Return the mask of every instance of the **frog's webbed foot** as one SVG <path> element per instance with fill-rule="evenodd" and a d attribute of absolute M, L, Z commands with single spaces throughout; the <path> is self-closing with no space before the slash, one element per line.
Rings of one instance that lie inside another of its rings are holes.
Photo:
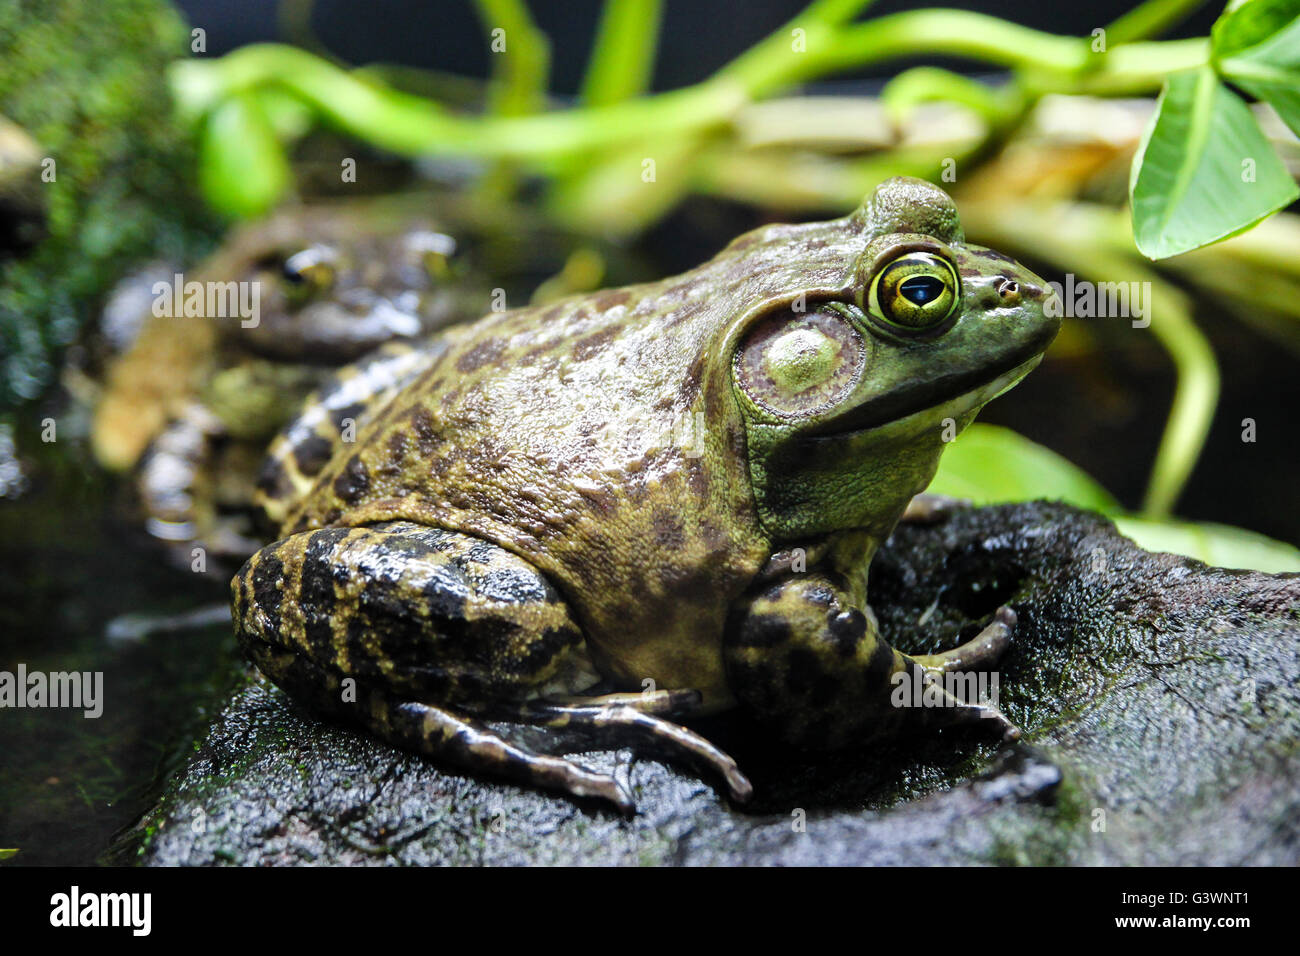
<path fill-rule="evenodd" d="M 399 745 L 430 756 L 443 758 L 471 770 L 491 772 L 516 782 L 567 793 L 573 796 L 601 799 L 611 804 L 624 815 L 631 816 L 637 811 L 630 793 L 612 776 L 595 772 L 565 758 L 535 753 L 509 741 L 474 721 L 463 719 L 448 711 L 426 703 L 406 701 L 389 706 L 384 705 L 374 709 L 368 722 L 374 732 Z"/>
<path fill-rule="evenodd" d="M 751 799 L 753 788 L 732 757 L 701 736 L 651 711 L 650 707 L 673 708 L 669 713 L 678 713 L 698 707 L 700 695 L 694 691 L 659 691 L 652 694 L 618 694 L 589 698 L 585 702 L 555 703 L 542 700 L 528 702 L 519 715 L 524 720 L 549 727 L 580 731 L 598 745 L 642 744 L 666 756 L 680 758 L 699 770 L 716 773 L 724 780 L 733 799 L 742 803 Z"/>
<path fill-rule="evenodd" d="M 944 520 L 957 511 L 971 506 L 971 502 L 966 499 L 928 493 L 923 493 L 915 496 L 910 500 L 899 521 L 920 524 L 934 524 Z"/>
<path fill-rule="evenodd" d="M 293 696 L 319 710 L 343 715 L 395 746 L 471 771 L 488 773 L 516 783 L 569 794 L 573 797 L 602 799 L 627 817 L 635 813 L 635 800 L 612 775 L 597 773 L 565 758 L 536 753 L 497 734 L 477 720 L 461 717 L 448 709 L 424 702 L 406 699 L 358 682 L 350 693 L 353 699 L 344 709 L 339 702 L 350 698 L 341 678 L 333 669 L 318 666 L 310 658 L 257 641 L 248 645 L 249 656 L 260 669 Z"/>

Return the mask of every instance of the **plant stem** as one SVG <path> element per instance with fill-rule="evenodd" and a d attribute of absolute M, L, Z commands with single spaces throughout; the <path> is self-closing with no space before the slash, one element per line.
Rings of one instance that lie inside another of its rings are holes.
<path fill-rule="evenodd" d="M 1155 36 L 1183 19 L 1193 11 L 1203 5 L 1206 0 L 1148 0 L 1124 14 L 1104 29 L 1108 45 L 1126 43 Z"/>
<path fill-rule="evenodd" d="M 662 12 L 661 0 L 606 0 L 580 95 L 581 101 L 588 106 L 605 106 L 641 95 L 648 87 L 652 75 Z"/>
<path fill-rule="evenodd" d="M 646 138 L 699 135 L 726 122 L 745 104 L 816 76 L 900 56 L 938 53 L 965 56 L 1015 68 L 1031 93 L 1070 91 L 1140 92 L 1157 87 L 1165 72 L 1207 62 L 1206 40 L 1154 42 L 1120 46 L 1105 54 L 1092 54 L 1085 40 L 1043 33 L 980 14 L 951 10 L 917 10 L 836 29 L 832 21 L 866 5 L 865 0 L 824 0 L 811 6 L 804 20 L 807 52 L 793 52 L 788 36 L 777 33 L 699 85 L 601 106 L 528 115 L 456 116 L 430 100 L 374 85 L 298 49 L 268 44 L 243 47 L 215 61 L 181 61 L 173 66 L 173 87 L 185 107 L 201 114 L 225 97 L 264 85 L 279 86 L 313 107 L 322 118 L 341 131 L 402 155 L 446 154 L 527 160 L 540 165 Z M 530 30 L 517 25 L 507 34 L 508 50 L 533 62 L 532 72 L 511 73 L 510 109 L 516 109 L 538 78 L 536 47 L 530 54 Z M 516 8 L 516 0 L 480 0 L 485 9 Z"/>
<path fill-rule="evenodd" d="M 492 72 L 494 78 L 488 113 L 507 116 L 537 113 L 543 106 L 549 79 L 549 40 L 535 25 L 523 0 L 474 0 L 490 44 L 496 39 L 491 34 L 499 28 L 504 49 L 491 55 L 495 61 Z"/>

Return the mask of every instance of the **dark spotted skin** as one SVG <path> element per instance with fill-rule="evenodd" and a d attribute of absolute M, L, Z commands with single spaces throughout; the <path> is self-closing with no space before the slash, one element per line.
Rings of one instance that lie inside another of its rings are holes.
<path fill-rule="evenodd" d="M 657 282 L 484 317 L 425 343 L 429 358 L 401 386 L 377 388 L 353 443 L 339 442 L 333 407 L 350 408 L 368 376 L 345 376 L 277 442 L 265 489 L 274 492 L 282 539 L 257 553 L 232 584 L 239 639 L 266 674 L 298 696 L 353 718 L 395 744 L 576 794 L 598 793 L 626 810 L 631 800 L 613 780 L 524 752 L 469 721 L 494 718 L 586 730 L 604 745 L 650 744 L 719 773 L 739 800 L 750 786 L 724 753 L 666 718 L 741 706 L 789 740 L 819 748 L 861 743 L 916 726 L 979 721 L 1006 734 L 1015 732 L 997 712 L 977 703 L 942 707 L 942 713 L 893 706 L 894 674 L 987 669 L 1007 646 L 1015 617 L 1005 608 L 977 638 L 944 655 L 908 658 L 881 639 L 866 600 L 867 571 L 874 552 L 934 474 L 950 422 L 960 431 L 984 404 L 1032 369 L 1056 331 L 1041 278 L 965 244 L 950 198 L 916 179 L 888 181 L 853 215 L 831 222 L 757 229 L 693 271 Z M 951 309 L 914 336 L 878 315 L 873 284 L 889 264 L 921 251 L 943 267 Z M 337 691 L 349 676 L 358 684 L 357 702 L 339 706 Z M 943 507 L 918 506 L 912 515 L 939 520 Z"/>
<path fill-rule="evenodd" d="M 345 444 L 345 431 L 354 436 L 383 406 L 406 387 L 441 354 L 439 343 L 435 341 L 419 345 L 397 342 L 385 344 L 363 360 L 332 373 L 306 401 L 304 411 L 271 443 L 253 497 L 272 521 L 279 525 L 292 502 L 309 491 L 318 475 Z M 335 479 L 342 497 L 349 498 L 348 485 Z M 400 458 L 400 452 L 390 448 L 391 458 Z M 360 487 L 353 475 L 352 487 Z"/>

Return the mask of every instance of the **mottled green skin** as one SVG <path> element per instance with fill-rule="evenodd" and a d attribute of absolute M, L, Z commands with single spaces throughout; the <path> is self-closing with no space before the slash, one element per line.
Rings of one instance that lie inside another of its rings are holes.
<path fill-rule="evenodd" d="M 1046 284 L 1006 257 L 964 243 L 950 199 L 918 180 L 894 179 L 850 217 L 823 223 L 766 227 L 739 238 L 712 260 L 680 277 L 495 315 L 440 334 L 398 389 L 388 376 L 352 443 L 334 441 L 332 456 L 303 479 L 299 441 L 283 440 L 273 452 L 262 486 L 271 500 L 279 496 L 285 539 L 253 558 L 233 584 L 240 639 L 271 677 L 301 694 L 310 689 L 295 665 L 267 665 L 268 649 L 365 683 L 388 702 L 353 717 L 402 744 L 447 755 L 447 706 L 492 715 L 514 702 L 559 694 L 582 696 L 582 706 L 626 714 L 634 704 L 591 698 L 597 690 L 698 692 L 704 711 L 743 703 L 790 737 L 828 746 L 892 731 L 902 718 L 888 707 L 888 677 L 902 668 L 988 664 L 1006 644 L 1014 616 L 1001 617 L 960 655 L 911 660 L 880 640 L 865 602 L 867 565 L 910 501 L 931 479 L 943 448 L 944 418 L 962 428 L 982 405 L 1029 370 L 1055 335 L 1057 321 L 1043 315 Z M 568 620 L 552 623 L 546 652 L 533 645 L 523 683 L 499 596 L 472 582 L 430 589 L 427 569 L 366 598 L 369 577 L 407 567 L 417 528 L 437 528 L 522 562 L 547 608 L 560 601 Z M 916 248 L 942 255 L 962 277 L 952 318 L 922 335 L 900 334 L 862 315 L 872 278 L 883 265 Z M 487 644 L 496 672 L 470 690 L 461 676 L 411 686 L 389 644 L 426 647 L 414 657 L 436 668 L 443 652 L 416 635 L 441 630 Z M 377 607 L 391 616 L 304 637 L 297 624 L 265 613 L 282 595 L 322 621 Z M 361 562 L 313 529 L 373 526 L 392 521 Z M 382 715 L 415 701 L 442 730 L 418 740 Z M 802 331 L 764 359 L 763 338 L 746 335 L 786 319 Z M 545 784 L 472 746 L 455 758 Z M 778 396 L 774 382 L 810 382 L 814 390 Z M 814 386 L 830 367 L 841 369 L 820 394 Z M 789 569 L 797 547 L 806 554 L 807 570 Z M 831 339 L 806 330 L 812 312 Z M 772 365 L 801 356 L 807 361 L 793 371 Z M 987 709 L 967 708 L 963 719 L 989 715 Z"/>

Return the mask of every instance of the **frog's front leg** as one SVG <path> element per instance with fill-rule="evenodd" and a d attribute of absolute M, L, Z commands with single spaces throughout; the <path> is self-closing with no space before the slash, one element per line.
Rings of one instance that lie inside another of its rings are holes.
<path fill-rule="evenodd" d="M 1019 732 L 993 705 L 959 700 L 941 686 L 934 686 L 929 702 L 940 706 L 922 706 L 923 701 L 908 701 L 909 706 L 895 706 L 899 685 L 917 686 L 916 671 L 986 670 L 994 664 L 1008 644 L 1015 619 L 1010 609 L 999 609 L 994 621 L 971 641 L 945 654 L 914 658 L 892 648 L 881 635 L 869 608 L 857 607 L 848 589 L 835 574 L 814 572 L 786 575 L 762 586 L 733 612 L 725 651 L 729 686 L 738 699 L 792 743 L 819 749 L 839 748 L 889 736 L 914 723 L 934 727 L 978 723 L 995 728 L 1006 737 Z"/>
<path fill-rule="evenodd" d="M 188 563 L 190 545 L 200 544 L 214 557 L 241 559 L 258 545 L 248 529 L 237 517 L 218 513 L 212 470 L 218 446 L 226 436 L 225 425 L 202 405 L 191 402 L 167 425 L 142 456 L 136 478 L 141 507 L 146 518 L 146 529 L 154 538 L 184 545 L 184 560 Z"/>

